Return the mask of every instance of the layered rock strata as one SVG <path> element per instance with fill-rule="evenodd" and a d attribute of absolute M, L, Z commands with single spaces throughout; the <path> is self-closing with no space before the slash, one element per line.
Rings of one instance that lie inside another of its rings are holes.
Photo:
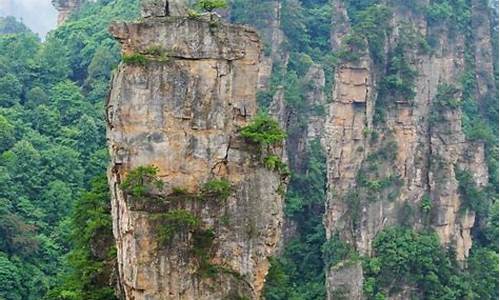
<path fill-rule="evenodd" d="M 475 213 L 464 208 L 459 191 L 459 184 L 456 178 L 457 169 L 471 171 L 478 187 L 486 186 L 488 178 L 483 144 L 467 140 L 462 129 L 462 111 L 457 108 L 438 110 L 439 88 L 444 86 L 459 87 L 465 68 L 465 36 L 455 33 L 450 35 L 449 28 L 429 25 L 424 15 L 395 7 L 391 19 L 392 30 L 385 46 L 385 55 L 389 54 L 409 32 L 423 38 L 430 36 L 440 41 L 431 54 L 415 47 L 406 49 L 404 54 L 411 67 L 415 71 L 414 90 L 415 96 L 411 99 L 378 94 L 388 66 L 376 66 L 368 53 L 362 54 L 358 62 L 343 62 L 336 68 L 332 102 L 329 106 L 324 142 L 327 153 L 328 177 L 328 192 L 324 222 L 328 239 L 338 236 L 362 255 L 372 256 L 372 243 L 378 233 L 385 228 L 397 225 L 409 226 L 417 230 L 429 227 L 435 230 L 443 246 L 454 249 L 458 261 L 465 261 L 472 245 L 471 230 L 475 221 Z M 363 272 L 360 262 L 353 263 L 345 261 L 330 267 L 326 276 L 328 299 L 338 299 L 340 294 L 347 299 L 363 299 Z M 333 4 L 335 9 L 333 23 L 337 24 L 332 31 L 332 45 L 336 51 L 341 47 L 343 38 L 350 32 L 348 15 L 342 0 L 336 0 Z M 384 156 L 385 160 L 377 162 L 379 178 L 367 178 L 374 180 L 389 180 L 391 187 L 368 195 L 359 179 L 366 175 L 367 167 L 378 156 Z M 374 124 L 376 101 L 384 101 L 384 119 L 382 123 Z M 487 51 L 476 49 L 475 58 L 484 62 L 486 72 L 492 68 L 490 61 L 480 58 L 492 56 Z M 486 76 L 480 77 L 478 95 L 484 94 L 492 80 Z M 476 27 L 481 37 L 475 37 L 478 44 L 488 44 L 486 28 Z M 427 196 L 432 200 L 432 208 L 428 215 L 422 212 L 422 202 Z M 392 299 L 405 299 L 405 288 L 401 295 L 391 295 Z"/>
<path fill-rule="evenodd" d="M 112 161 L 108 173 L 112 194 L 113 225 L 117 246 L 120 285 L 127 299 L 259 299 L 269 265 L 267 258 L 273 254 L 281 235 L 283 194 L 285 183 L 282 175 L 265 167 L 262 162 L 262 152 L 258 146 L 240 137 L 239 129 L 248 124 L 257 111 L 256 95 L 261 57 L 261 48 L 258 36 L 251 28 L 224 24 L 217 17 L 208 15 L 196 18 L 177 16 L 160 5 L 159 11 L 151 6 L 142 6 L 148 17 L 137 23 L 114 23 L 110 30 L 122 45 L 124 57 L 142 57 L 142 63 L 122 63 L 115 74 L 107 107 L 108 129 L 108 140 Z M 167 245 L 158 241 L 159 224 L 155 220 L 158 215 L 180 210 L 185 211 L 199 219 L 199 229 L 210 232 L 213 240 L 197 257 L 193 247 L 198 243 L 193 230 L 179 230 Z M 135 199 L 123 191 L 121 184 L 132 170 L 151 165 L 159 169 L 158 176 L 164 184 L 163 188 L 154 192 L 156 198 L 164 199 L 159 203 Z M 223 179 L 231 184 L 230 194 L 225 201 L 203 201 L 191 195 L 199 195 L 205 183 Z M 282 156 L 282 147 L 277 146 L 270 150 L 277 155 Z M 203 265 L 210 267 L 210 272 L 202 272 Z"/>

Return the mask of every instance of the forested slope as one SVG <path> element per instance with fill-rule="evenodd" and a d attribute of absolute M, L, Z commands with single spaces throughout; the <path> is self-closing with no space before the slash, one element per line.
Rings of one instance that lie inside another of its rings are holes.
<path fill-rule="evenodd" d="M 111 229 L 103 209 L 109 206 L 109 199 L 103 195 L 108 191 L 102 180 L 94 182 L 94 194 L 84 192 L 92 186 L 93 177 L 104 175 L 108 158 L 105 147 L 104 100 L 108 92 L 108 83 L 112 70 L 119 60 L 119 51 L 114 40 L 110 38 L 106 28 L 112 19 L 134 19 L 137 13 L 137 1 L 103 1 L 85 6 L 65 24 L 50 33 L 45 42 L 12 18 L 1 19 L 0 25 L 0 186 L 0 299 L 42 299 L 50 289 L 61 285 L 61 279 L 68 268 L 76 267 L 78 274 L 63 299 L 95 299 L 89 296 L 78 295 L 80 287 L 89 283 L 92 268 L 99 269 L 101 265 L 92 265 L 89 239 L 104 225 L 109 237 Z M 68 251 L 76 246 L 77 250 L 67 256 Z"/>

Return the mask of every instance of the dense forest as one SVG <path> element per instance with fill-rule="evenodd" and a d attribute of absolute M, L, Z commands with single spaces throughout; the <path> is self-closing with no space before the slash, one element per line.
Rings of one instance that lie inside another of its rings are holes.
<path fill-rule="evenodd" d="M 86 3 L 43 41 L 20 22 L 9 16 L 0 20 L 0 299 L 10 300 L 25 299 L 114 299 L 114 256 L 109 195 L 105 173 L 108 162 L 105 134 L 104 104 L 113 70 L 121 60 L 119 46 L 107 32 L 111 20 L 135 20 L 138 16 L 138 0 L 99 0 Z M 463 75 L 460 100 L 450 104 L 453 87 L 441 86 L 439 94 L 443 100 L 436 105 L 457 105 L 464 112 L 463 127 L 467 138 L 486 143 L 490 183 L 482 190 L 473 186 L 471 173 L 457 170 L 460 193 L 466 206 L 475 211 L 479 221 L 473 232 L 473 246 L 465 267 L 455 260 L 452 251 L 441 247 L 438 238 L 431 230 L 415 231 L 409 226 L 390 227 L 378 234 L 373 244 L 376 256 L 362 257 L 339 238 L 326 239 L 323 220 L 326 185 L 326 157 L 318 139 L 310 144 L 304 161 L 297 162 L 291 152 L 289 165 L 294 166 L 286 198 L 285 216 L 297 228 L 294 236 L 288 239 L 280 255 L 272 258 L 265 288 L 265 298 L 269 300 L 294 299 L 326 299 L 324 269 L 348 258 L 362 261 L 365 279 L 363 290 L 368 299 L 384 300 L 391 286 L 408 284 L 424 291 L 424 299 L 498 299 L 498 95 L 489 95 L 480 107 L 474 98 L 475 82 L 471 49 L 465 49 L 467 72 Z M 334 69 L 343 60 L 356 60 L 356 51 L 332 51 L 330 38 L 332 6 L 329 0 L 282 0 L 281 25 L 286 40 L 277 51 L 288 54 L 289 60 L 275 59 L 269 86 L 257 95 L 262 111 L 268 111 L 276 91 L 283 89 L 287 108 L 293 112 L 293 122 L 287 129 L 288 139 L 293 140 L 311 119 L 327 114 L 322 106 L 309 107 L 304 99 L 312 87 L 303 79 L 312 65 L 320 65 L 325 73 L 325 95 L 330 102 Z M 388 24 L 381 24 L 388 12 L 377 0 L 349 0 L 347 9 L 354 18 L 350 46 L 365 40 L 374 62 L 385 60 L 383 46 Z M 402 45 L 393 52 L 392 63 L 380 88 L 376 110 L 381 124 L 384 118 L 384 100 L 395 93 L 410 98 L 415 75 L 405 61 L 403 49 L 412 45 Z M 423 9 L 431 23 L 447 22 L 470 37 L 472 33 L 470 3 L 465 0 L 438 0 L 426 7 L 414 7 L 411 1 L 398 1 L 409 9 Z M 231 22 L 248 24 L 262 31 L 268 24 L 271 2 L 264 0 L 233 0 L 230 5 Z M 418 40 L 420 47 L 432 52 L 435 40 Z M 264 53 L 271 55 L 270 41 L 265 40 Z M 431 208 L 430 199 L 421 206 L 422 212 Z M 498 85 L 498 65 L 495 65 L 495 80 Z M 498 36 L 495 25 L 491 30 Z"/>
<path fill-rule="evenodd" d="M 0 19 L 0 125 L 1 139 L 0 254 L 0 299 L 42 299 L 48 294 L 47 299 L 110 299 L 113 290 L 105 281 L 103 290 L 95 289 L 96 273 L 100 272 L 113 252 L 111 248 L 98 262 L 91 248 L 90 240 L 100 234 L 111 236 L 111 221 L 105 174 L 108 158 L 105 146 L 104 101 L 108 92 L 108 82 L 112 71 L 120 59 L 119 48 L 106 31 L 112 19 L 127 20 L 137 18 L 137 1 L 100 1 L 83 6 L 67 23 L 50 33 L 44 42 L 21 23 L 10 17 Z M 90 290 L 94 295 L 87 295 Z"/>

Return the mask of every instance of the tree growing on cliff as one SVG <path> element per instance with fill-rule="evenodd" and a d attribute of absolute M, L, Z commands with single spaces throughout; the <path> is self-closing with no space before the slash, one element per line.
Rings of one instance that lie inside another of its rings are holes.
<path fill-rule="evenodd" d="M 276 145 L 280 143 L 286 138 L 286 134 L 280 127 L 279 123 L 275 120 L 265 114 L 258 114 L 252 121 L 250 124 L 242 128 L 240 132 L 241 136 L 255 143 L 257 143 L 263 146 L 271 146 Z"/>
<path fill-rule="evenodd" d="M 195 5 L 195 7 L 203 11 L 207 12 L 211 12 L 215 10 L 216 9 L 222 9 L 227 7 L 227 1 L 225 0 L 198 0 L 198 1 Z"/>

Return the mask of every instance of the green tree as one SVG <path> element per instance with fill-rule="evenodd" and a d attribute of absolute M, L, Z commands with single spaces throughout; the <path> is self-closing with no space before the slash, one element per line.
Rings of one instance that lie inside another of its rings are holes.
<path fill-rule="evenodd" d="M 273 120 L 272 118 L 267 115 L 263 114 L 258 114 L 251 122 L 250 124 L 242 128 L 240 131 L 241 136 L 255 143 L 265 146 L 270 146 L 275 145 L 281 142 L 285 139 L 286 135 L 280 127 L 277 121 Z"/>
<path fill-rule="evenodd" d="M 17 77 L 12 74 L 7 74 L 0 77 L 0 105 L 6 107 L 19 103 L 22 91 L 22 86 L 21 82 L 17 78 Z"/>
<path fill-rule="evenodd" d="M 4 116 L 0 115 L 0 153 L 10 148 L 15 141 L 15 132 L 14 127 Z"/>
<path fill-rule="evenodd" d="M 0 252 L 0 282 L 3 282 L 0 286 L 0 298 L 7 300 L 21 300 L 22 298 L 20 294 L 15 291 L 21 291 L 21 284 L 22 278 L 20 274 L 21 273 L 17 266 L 8 259 L 5 254 Z"/>
<path fill-rule="evenodd" d="M 198 0 L 195 5 L 195 7 L 200 9 L 204 11 L 211 12 L 216 9 L 220 9 L 225 8 L 227 7 L 227 3 L 226 0 Z"/>
<path fill-rule="evenodd" d="M 86 103 L 84 98 L 79 87 L 74 83 L 70 81 L 66 80 L 55 85 L 51 92 L 52 96 L 51 99 L 59 111 L 61 116 L 61 120 L 63 125 L 67 125 L 72 123 L 79 119 L 84 113 L 90 111 L 91 107 Z"/>
<path fill-rule="evenodd" d="M 76 203 L 70 222 L 72 246 L 72 250 L 67 257 L 67 269 L 61 275 L 61 283 L 48 293 L 47 299 L 77 299 L 106 300 L 115 299 L 114 291 L 110 283 L 115 256 L 114 247 L 114 241 L 112 233 L 110 198 L 106 176 L 99 176 L 92 181 L 91 189 L 82 195 Z M 107 278 L 96 282 L 95 278 Z"/>

